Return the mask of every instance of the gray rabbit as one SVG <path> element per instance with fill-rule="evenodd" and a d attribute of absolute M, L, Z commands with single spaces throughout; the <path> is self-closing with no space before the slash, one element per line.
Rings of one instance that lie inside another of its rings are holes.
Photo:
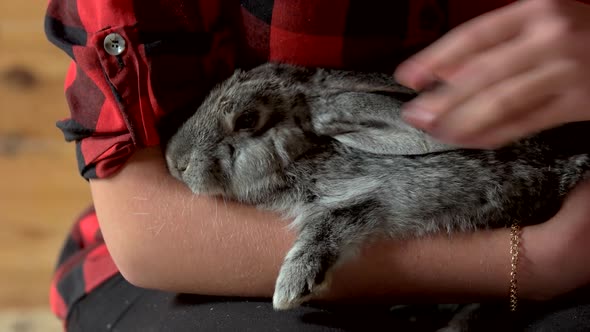
<path fill-rule="evenodd" d="M 562 134 L 571 134 L 572 130 L 559 128 L 541 133 L 495 150 L 462 149 L 437 142 L 424 133 L 405 124 L 400 118 L 400 105 L 416 96 L 415 92 L 399 85 L 388 75 L 300 67 L 283 64 L 269 63 L 246 71 L 240 70 L 213 90 L 198 109 L 168 142 L 165 153 L 170 173 L 186 184 L 197 195 L 216 195 L 281 213 L 287 218 L 292 218 L 299 236 L 285 258 L 276 283 L 273 304 L 276 309 L 288 309 L 300 305 L 327 285 L 330 270 L 337 264 L 351 256 L 360 245 L 380 234 L 402 238 L 436 232 L 470 231 L 480 228 L 506 226 L 516 219 L 529 223 L 545 221 L 557 211 L 565 195 L 585 177 L 590 166 L 590 149 L 572 148 L 561 140 Z"/>

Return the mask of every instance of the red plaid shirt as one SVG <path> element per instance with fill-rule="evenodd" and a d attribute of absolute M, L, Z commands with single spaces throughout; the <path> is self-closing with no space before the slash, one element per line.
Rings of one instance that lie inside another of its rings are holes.
<path fill-rule="evenodd" d="M 436 39 L 453 26 L 491 9 L 507 4 L 510 0 L 481 1 L 463 0 L 414 0 L 378 1 L 354 0 L 243 0 L 239 1 L 197 0 L 50 0 L 46 16 L 46 31 L 48 39 L 72 58 L 65 82 L 65 90 L 71 116 L 57 123 L 67 140 L 75 143 L 80 173 L 86 179 L 108 177 L 118 170 L 136 149 L 157 145 L 202 99 L 213 85 L 230 75 L 236 67 L 248 68 L 266 61 L 280 61 L 303 65 L 392 72 L 399 62 Z M 75 224 L 62 252 L 51 288 L 50 297 L 52 309 L 59 318 L 65 319 L 69 309 L 84 295 L 118 272 L 104 244 L 94 211 L 89 209 Z"/>

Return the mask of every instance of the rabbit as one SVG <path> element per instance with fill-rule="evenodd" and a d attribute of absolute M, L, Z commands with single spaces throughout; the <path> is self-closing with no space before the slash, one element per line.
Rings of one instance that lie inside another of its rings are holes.
<path fill-rule="evenodd" d="M 439 232 L 473 231 L 481 228 L 504 227 L 516 220 L 526 223 L 541 223 L 556 213 L 567 193 L 579 182 L 588 177 L 590 155 L 585 146 L 568 144 L 576 141 L 567 125 L 535 134 L 497 149 L 467 149 L 439 142 L 402 121 L 400 111 L 402 104 L 414 98 L 418 93 L 400 85 L 389 75 L 382 73 L 366 73 L 324 68 L 309 68 L 279 63 L 267 63 L 248 70 L 237 69 L 234 74 L 212 90 L 196 111 L 178 130 L 164 147 L 167 166 L 173 176 L 187 185 L 194 194 L 217 196 L 281 213 L 297 231 L 297 239 L 282 263 L 273 294 L 273 306 L 278 311 L 297 307 L 328 287 L 332 268 L 355 255 L 361 245 L 380 235 L 401 239 Z M 570 134 L 570 142 L 559 141 L 563 134 Z M 585 124 L 579 131 L 584 136 L 589 126 Z"/>

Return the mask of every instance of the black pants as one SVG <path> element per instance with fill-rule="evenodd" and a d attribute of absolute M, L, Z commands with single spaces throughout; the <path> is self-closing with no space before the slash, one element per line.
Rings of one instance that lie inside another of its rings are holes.
<path fill-rule="evenodd" d="M 78 302 L 71 311 L 68 320 L 68 332 L 115 331 L 161 332 L 208 331 L 394 331 L 433 331 L 445 325 L 451 315 L 429 306 L 415 306 L 409 311 L 399 310 L 391 311 L 389 307 L 347 306 L 322 307 L 306 306 L 293 311 L 275 312 L 269 299 L 229 298 L 175 294 L 139 288 L 128 283 L 121 275 L 117 275 Z M 590 331 L 590 299 L 588 290 L 580 290 L 573 296 L 541 305 L 529 305 L 517 315 L 506 312 L 506 304 L 490 305 L 482 310 L 473 326 L 473 331 Z"/>

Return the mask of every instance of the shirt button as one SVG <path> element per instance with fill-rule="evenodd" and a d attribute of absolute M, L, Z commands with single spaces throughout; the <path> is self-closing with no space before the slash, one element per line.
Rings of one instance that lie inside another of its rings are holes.
<path fill-rule="evenodd" d="M 111 55 L 115 56 L 119 55 L 124 52 L 126 44 L 125 39 L 120 35 L 116 33 L 110 33 L 112 34 L 107 35 L 104 40 L 104 48 L 107 53 Z"/>

